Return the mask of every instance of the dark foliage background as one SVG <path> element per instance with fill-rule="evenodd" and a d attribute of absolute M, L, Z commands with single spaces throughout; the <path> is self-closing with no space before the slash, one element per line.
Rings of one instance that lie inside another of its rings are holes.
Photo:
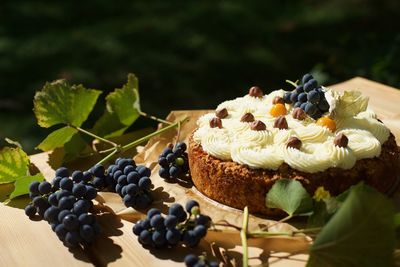
<path fill-rule="evenodd" d="M 133 72 L 139 77 L 142 108 L 147 112 L 163 117 L 172 109 L 191 109 L 212 108 L 223 100 L 243 95 L 251 85 L 258 84 L 266 91 L 289 87 L 284 83 L 285 79 L 296 79 L 306 72 L 312 71 L 322 84 L 330 84 L 345 80 L 358 75 L 397 87 L 400 87 L 400 29 L 397 25 L 400 14 L 400 4 L 398 0 L 376 1 L 372 0 L 294 1 L 123 1 L 119 0 L 53 1 L 2 0 L 0 6 L 0 137 L 8 136 L 20 141 L 30 153 L 48 131 L 35 126 L 35 119 L 31 110 L 34 92 L 42 87 L 46 81 L 65 78 L 72 83 L 81 83 L 88 87 L 109 91 L 125 83 L 127 72 Z M 148 122 L 140 121 L 136 127 L 144 127 Z"/>

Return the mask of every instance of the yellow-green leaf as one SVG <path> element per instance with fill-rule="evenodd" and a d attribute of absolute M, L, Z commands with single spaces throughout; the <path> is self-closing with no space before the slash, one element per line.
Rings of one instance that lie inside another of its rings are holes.
<path fill-rule="evenodd" d="M 57 124 L 70 124 L 76 126 L 80 126 L 87 118 L 94 106 L 101 91 L 85 88 L 81 85 L 70 85 L 64 80 L 59 80 L 51 83 L 46 83 L 42 90 L 36 93 L 34 99 L 34 112 L 40 126 L 47 128 Z"/>
<path fill-rule="evenodd" d="M 49 151 L 62 146 L 66 143 L 71 140 L 72 136 L 77 133 L 77 130 L 71 127 L 67 126 L 64 127 L 54 131 L 50 134 L 36 147 L 44 151 Z"/>
<path fill-rule="evenodd" d="M 14 191 L 10 194 L 9 199 L 10 200 L 23 195 L 29 194 L 29 187 L 30 183 L 35 181 L 39 181 L 39 182 L 44 180 L 44 178 L 43 174 L 39 173 L 33 176 L 26 176 L 22 177 L 15 181 L 14 186 Z"/>
<path fill-rule="evenodd" d="M 116 89 L 106 97 L 107 108 L 101 118 L 96 123 L 93 130 L 98 134 L 106 137 L 119 136 L 132 124 L 133 124 L 140 115 L 140 101 L 138 87 L 138 78 L 133 74 L 129 74 L 127 83 L 121 89 Z"/>
<path fill-rule="evenodd" d="M 4 147 L 0 152 L 0 184 L 13 182 L 19 178 L 28 174 L 29 159 L 26 153 L 22 149 L 18 147 L 14 148 L 8 147 Z"/>

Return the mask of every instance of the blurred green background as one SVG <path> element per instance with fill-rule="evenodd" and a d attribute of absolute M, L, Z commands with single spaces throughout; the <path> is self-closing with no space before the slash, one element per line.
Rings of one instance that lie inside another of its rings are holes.
<path fill-rule="evenodd" d="M 76 1 L 22 1 L 1 0 L 0 8 L 0 137 L 10 137 L 21 142 L 28 153 L 34 153 L 34 148 L 49 131 L 38 127 L 32 112 L 32 99 L 35 91 L 40 89 L 46 81 L 65 78 L 72 83 L 81 83 L 88 87 L 109 91 L 122 85 L 126 80 L 127 73 L 132 72 L 139 76 L 142 110 L 163 117 L 172 109 L 191 109 L 214 108 L 219 102 L 245 94 L 251 85 L 259 85 L 266 91 L 291 87 L 284 83 L 285 79 L 296 79 L 311 70 L 322 84 L 332 84 L 358 75 L 400 88 L 400 29 L 397 25 L 400 17 L 400 1 L 347 0 L 317 1 L 114 1 L 98 0 Z M 140 120 L 135 127 L 143 127 L 151 122 Z M 100 102 L 93 117 L 101 113 L 103 109 Z"/>

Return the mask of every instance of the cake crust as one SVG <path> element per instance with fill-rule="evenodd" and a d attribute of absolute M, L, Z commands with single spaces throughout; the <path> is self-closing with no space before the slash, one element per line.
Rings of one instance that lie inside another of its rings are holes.
<path fill-rule="evenodd" d="M 330 168 L 324 171 L 315 173 L 307 173 L 293 169 L 288 164 L 284 163 L 276 171 L 265 169 L 252 169 L 247 166 L 231 161 L 222 160 L 208 154 L 203 150 L 201 144 L 194 142 L 192 133 L 189 139 L 189 164 L 193 182 L 198 190 L 208 197 L 221 203 L 235 208 L 242 209 L 247 205 L 250 212 L 276 217 L 285 215 L 282 210 L 267 208 L 265 205 L 265 196 L 276 180 L 283 178 L 294 179 L 300 181 L 306 190 L 312 195 L 319 186 L 323 186 L 327 190 L 333 195 L 337 195 L 346 190 L 351 186 L 361 181 L 374 187 L 382 193 L 386 193 L 395 184 L 399 174 L 398 166 L 399 162 L 399 150 L 395 141 L 395 137 L 391 133 L 389 138 L 382 146 L 381 154 L 377 157 L 358 160 L 353 168 L 346 170 L 339 168 Z"/>

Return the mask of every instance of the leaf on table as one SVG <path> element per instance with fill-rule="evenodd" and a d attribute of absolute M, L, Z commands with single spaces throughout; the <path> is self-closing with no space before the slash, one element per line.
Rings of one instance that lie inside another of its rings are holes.
<path fill-rule="evenodd" d="M 29 159 L 26 153 L 22 149 L 18 147 L 14 148 L 10 147 L 4 147 L 0 152 L 0 184 L 13 182 L 19 178 L 28 174 Z"/>
<path fill-rule="evenodd" d="M 30 183 L 35 181 L 39 181 L 39 182 L 44 180 L 44 178 L 43 174 L 39 173 L 38 174 L 31 176 L 26 176 L 22 177 L 15 181 L 14 186 L 14 191 L 10 194 L 9 199 L 10 200 L 23 195 L 29 194 L 29 187 Z"/>
<path fill-rule="evenodd" d="M 47 128 L 57 124 L 68 124 L 79 127 L 88 117 L 94 106 L 101 91 L 85 88 L 81 85 L 70 85 L 64 80 L 58 80 L 51 83 L 46 83 L 42 90 L 36 93 L 34 99 L 34 112 L 40 126 Z"/>
<path fill-rule="evenodd" d="M 78 131 L 74 128 L 67 126 L 64 127 L 54 131 L 45 138 L 37 147 L 43 151 L 49 151 L 62 146 L 69 141 L 70 141 L 74 134 L 76 134 Z"/>
<path fill-rule="evenodd" d="M 129 74 L 127 83 L 121 88 L 115 90 L 106 96 L 106 102 L 107 108 L 102 116 L 95 124 L 93 130 L 99 135 L 106 137 L 110 137 L 122 135 L 127 128 L 136 121 L 136 120 L 140 115 L 140 101 L 138 87 L 138 78 L 133 74 Z"/>
<path fill-rule="evenodd" d="M 363 184 L 359 184 L 352 188 L 348 196 L 340 208 L 320 232 L 310 250 L 310 256 L 307 267 L 322 266 L 362 266 L 366 267 L 381 266 L 392 266 L 393 254 L 395 243 L 394 208 L 391 202 L 384 196 L 375 190 L 368 186 Z"/>
<path fill-rule="evenodd" d="M 281 209 L 290 215 L 303 213 L 311 211 L 313 206 L 313 202 L 311 197 L 299 181 L 296 180 L 283 178 L 276 181 L 272 187 L 269 191 L 266 196 L 266 206 L 270 208 L 277 208 Z"/>

